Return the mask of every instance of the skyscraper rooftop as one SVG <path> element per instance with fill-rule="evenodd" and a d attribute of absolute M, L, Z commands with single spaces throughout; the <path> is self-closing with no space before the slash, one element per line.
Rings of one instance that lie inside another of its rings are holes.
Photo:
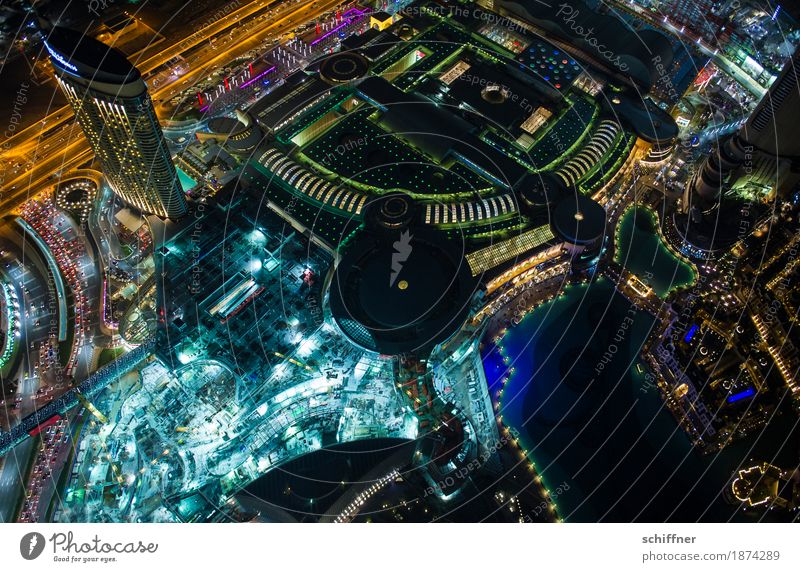
<path fill-rule="evenodd" d="M 78 31 L 57 27 L 50 32 L 45 44 L 56 72 L 56 79 L 75 113 L 76 118 L 102 166 L 102 170 L 115 193 L 142 212 L 170 218 L 178 218 L 186 214 L 187 206 L 170 153 L 162 132 L 146 85 L 137 69 L 120 51 Z"/>

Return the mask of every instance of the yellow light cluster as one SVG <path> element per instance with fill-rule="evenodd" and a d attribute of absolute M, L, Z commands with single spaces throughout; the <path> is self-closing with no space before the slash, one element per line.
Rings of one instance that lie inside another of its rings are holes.
<path fill-rule="evenodd" d="M 543 225 L 509 239 L 484 248 L 471 253 L 466 256 L 467 261 L 474 277 L 490 269 L 515 258 L 555 238 L 549 225 Z"/>

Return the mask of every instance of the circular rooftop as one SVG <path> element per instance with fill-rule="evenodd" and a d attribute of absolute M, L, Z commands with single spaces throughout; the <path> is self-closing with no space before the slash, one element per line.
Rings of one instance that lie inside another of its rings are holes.
<path fill-rule="evenodd" d="M 359 54 L 352 52 L 338 52 L 328 57 L 321 63 L 320 70 L 320 77 L 327 82 L 333 85 L 347 83 L 359 79 L 365 76 L 369 70 L 369 64 L 367 60 Z"/>
<path fill-rule="evenodd" d="M 247 115 L 239 111 L 232 117 L 227 115 L 215 117 L 208 121 L 207 126 L 212 138 L 222 141 L 227 150 L 234 152 L 250 152 L 262 139 L 262 133 L 255 122 Z M 201 133 L 197 136 L 202 139 L 209 137 Z"/>
<path fill-rule="evenodd" d="M 462 250 L 435 233 L 420 229 L 390 232 L 363 231 L 348 249 L 336 269 L 330 288 L 330 304 L 333 317 L 343 332 L 357 344 L 369 350 L 392 355 L 414 352 L 425 352 L 447 339 L 459 329 L 467 318 L 469 303 L 477 284 L 463 256 Z"/>
<path fill-rule="evenodd" d="M 140 79 L 140 73 L 128 60 L 122 52 L 80 32 L 62 27 L 55 27 L 50 32 L 46 40 L 46 46 L 50 54 L 52 63 L 56 68 L 69 73 L 78 75 L 84 79 L 119 84 L 129 83 Z"/>
<path fill-rule="evenodd" d="M 570 243 L 578 245 L 590 245 L 601 239 L 604 235 L 606 222 L 606 214 L 604 208 L 598 203 L 586 196 L 577 193 L 560 200 L 553 211 L 551 223 L 555 234 Z"/>
<path fill-rule="evenodd" d="M 392 192 L 370 200 L 366 205 L 364 219 L 368 227 L 372 229 L 404 229 L 413 223 L 418 211 L 417 203 L 407 194 L 400 192 Z"/>
<path fill-rule="evenodd" d="M 676 231 L 683 240 L 698 250 L 710 253 L 726 250 L 732 247 L 739 239 L 741 235 L 741 228 L 755 228 L 757 210 L 742 200 L 724 197 L 716 203 L 706 213 L 694 205 L 688 214 L 678 213 L 673 214 L 673 221 Z"/>
<path fill-rule="evenodd" d="M 241 134 L 249 127 L 238 119 L 238 118 L 226 116 L 213 117 L 208 122 L 208 129 L 214 133 L 224 134 L 230 136 Z"/>
<path fill-rule="evenodd" d="M 522 208 L 528 210 L 557 203 L 566 195 L 566 188 L 562 180 L 552 172 L 542 172 L 540 173 L 527 173 L 514 188 L 519 203 Z"/>

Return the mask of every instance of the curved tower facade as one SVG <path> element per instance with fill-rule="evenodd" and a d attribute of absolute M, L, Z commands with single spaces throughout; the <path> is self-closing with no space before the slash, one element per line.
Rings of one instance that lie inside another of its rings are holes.
<path fill-rule="evenodd" d="M 796 50 L 792 57 L 786 62 L 780 75 L 760 102 L 740 131 L 743 138 L 761 152 L 773 157 L 800 159 L 800 140 L 793 128 L 800 118 L 800 57 L 800 50 Z"/>
<path fill-rule="evenodd" d="M 779 193 L 791 189 L 798 179 L 797 166 L 800 161 L 800 139 L 793 128 L 800 118 L 800 83 L 798 68 L 800 64 L 800 50 L 797 50 L 785 66 L 779 77 L 764 96 L 748 120 L 737 132 L 721 142 L 706 160 L 689 187 L 701 198 L 710 201 L 716 201 L 723 187 L 745 168 L 749 177 L 759 176 L 771 182 Z"/>
<path fill-rule="evenodd" d="M 105 175 L 115 193 L 132 206 L 144 212 L 173 219 L 182 217 L 187 211 L 187 204 L 149 94 L 140 73 L 121 52 L 81 33 L 63 28 L 53 28 L 45 44 L 53 64 L 56 79 L 74 111 L 77 120 L 101 164 Z"/>

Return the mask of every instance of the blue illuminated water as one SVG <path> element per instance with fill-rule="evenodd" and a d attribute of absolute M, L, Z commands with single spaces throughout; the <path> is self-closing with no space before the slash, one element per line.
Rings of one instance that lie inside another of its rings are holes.
<path fill-rule="evenodd" d="M 184 171 L 180 168 L 176 167 L 177 172 L 179 181 L 184 192 L 188 191 L 198 184 L 197 182 Z"/>
<path fill-rule="evenodd" d="M 777 419 L 756 443 L 754 437 L 734 444 L 715 456 L 704 456 L 696 451 L 663 404 L 657 389 L 637 367 L 639 351 L 653 324 L 652 316 L 635 310 L 604 278 L 592 284 L 567 287 L 564 295 L 539 307 L 518 325 L 511 327 L 500 342 L 510 363 L 505 365 L 500 355 L 488 343 L 484 353 L 485 369 L 493 392 L 500 388 L 508 367 L 516 368 L 500 400 L 503 423 L 520 431 L 522 444 L 551 490 L 568 485 L 570 489 L 553 500 L 566 521 L 678 521 L 748 519 L 753 517 L 736 515 L 736 508 L 723 500 L 722 491 L 735 469 L 752 457 L 789 461 L 800 443 L 794 421 L 789 415 Z M 621 326 L 627 315 L 632 323 L 626 329 Z M 772 454 L 785 444 L 777 458 Z"/>

